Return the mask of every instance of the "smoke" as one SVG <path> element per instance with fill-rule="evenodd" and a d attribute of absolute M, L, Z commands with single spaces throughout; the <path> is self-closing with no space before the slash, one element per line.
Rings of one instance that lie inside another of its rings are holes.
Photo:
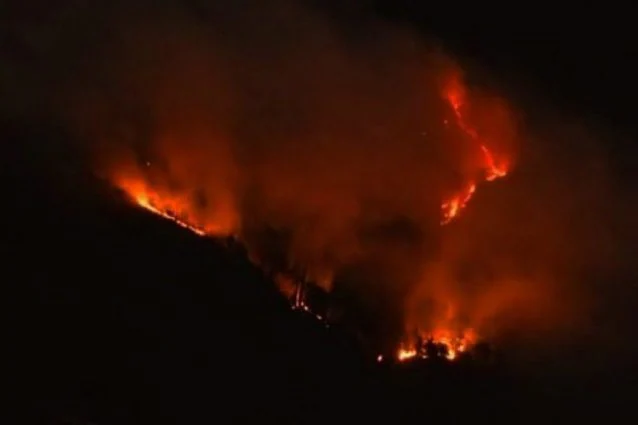
<path fill-rule="evenodd" d="M 100 174 L 130 193 L 144 190 L 157 206 L 171 211 L 213 234 L 238 236 L 255 260 L 272 271 L 293 271 L 350 302 L 361 313 L 360 326 L 389 345 L 417 330 L 473 330 L 489 338 L 559 330 L 574 324 L 589 300 L 578 283 L 588 266 L 607 264 L 602 252 L 608 236 L 598 224 L 606 194 L 597 156 L 577 145 L 566 154 L 554 152 L 550 141 L 533 139 L 529 125 L 523 127 L 511 104 L 483 86 L 468 84 L 467 73 L 449 56 L 414 33 L 367 17 L 357 26 L 332 18 L 321 10 L 294 1 L 192 2 L 163 2 L 151 8 L 113 3 L 103 7 L 77 2 L 43 12 L 39 22 L 19 22 L 6 32 L 32 56 L 10 61 L 3 83 L 6 110 L 42 111 L 69 124 Z M 460 125 L 448 95 L 451 88 L 464 95 L 463 117 L 489 144 L 488 148 L 513 169 L 507 177 L 484 185 L 485 158 L 477 141 Z M 441 203 L 465 190 L 470 182 L 478 184 L 477 192 L 457 220 L 441 227 Z"/>

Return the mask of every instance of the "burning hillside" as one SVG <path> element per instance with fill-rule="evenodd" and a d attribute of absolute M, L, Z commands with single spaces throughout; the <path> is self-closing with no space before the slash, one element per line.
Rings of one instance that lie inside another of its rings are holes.
<path fill-rule="evenodd" d="M 633 215 L 635 206 L 627 149 L 613 146 L 621 127 L 571 115 L 514 69 L 487 69 L 430 42 L 421 16 L 407 16 L 406 22 L 372 7 L 318 0 L 44 2 L 38 8 L 10 0 L 0 41 L 5 54 L 0 74 L 0 108 L 4 113 L 4 192 L 11 225 L 6 248 L 19 292 L 25 291 L 32 307 L 25 309 L 15 301 L 18 322 L 35 324 L 15 334 L 40 343 L 19 356 L 37 379 L 26 385 L 39 391 L 43 369 L 56 370 L 49 394 L 58 394 L 61 381 L 77 394 L 130 394 L 131 412 L 137 412 L 140 396 L 164 387 L 171 395 L 154 397 L 148 409 L 162 408 L 175 397 L 185 401 L 176 411 L 199 416 L 190 406 L 197 399 L 203 411 L 216 415 L 212 400 L 231 409 L 239 399 L 262 422 L 266 405 L 279 405 L 276 410 L 287 411 L 294 398 L 300 421 L 284 415 L 270 422 L 328 421 L 347 405 L 354 414 L 347 422 L 402 422 L 401 413 L 412 409 L 418 421 L 438 418 L 460 423 L 492 414 L 506 405 L 526 415 L 537 403 L 523 391 L 519 404 L 502 401 L 503 385 L 511 375 L 520 389 L 537 385 L 562 405 L 564 395 L 583 390 L 591 382 L 591 398 L 599 398 L 598 387 L 613 389 L 627 378 L 637 355 L 628 335 L 632 334 L 637 274 L 633 260 Z M 591 69 L 589 52 L 565 75 L 585 75 L 576 104 L 595 97 L 588 87 L 601 82 Z M 503 67 L 525 55 L 515 38 L 494 32 L 485 45 L 507 38 L 513 50 L 503 53 Z M 458 37 L 458 18 L 455 14 L 436 15 L 427 5 L 418 9 Z M 467 407 L 462 421 L 450 419 L 449 400 Z M 77 380 L 60 366 L 60 358 L 77 370 Z M 274 392 L 273 384 L 289 381 L 289 392 Z M 142 388 L 126 384 L 135 375 Z"/>
<path fill-rule="evenodd" d="M 328 321 L 346 323 L 378 353 L 419 353 L 422 340 L 444 345 L 450 358 L 481 339 L 494 339 L 531 330 L 555 330 L 572 316 L 571 305 L 559 305 L 558 300 L 571 300 L 571 283 L 583 264 L 590 263 L 596 252 L 585 243 L 567 245 L 562 241 L 578 239 L 594 220 L 571 220 L 589 198 L 577 196 L 574 183 L 550 155 L 529 148 L 511 102 L 448 55 L 408 30 L 371 19 L 354 28 L 347 28 L 321 12 L 298 2 L 281 1 L 276 7 L 255 2 L 252 8 L 210 6 L 208 13 L 197 18 L 177 4 L 160 7 L 152 18 L 123 6 L 107 7 L 99 17 L 108 24 L 94 47 L 95 62 L 81 63 L 80 77 L 61 86 L 68 104 L 62 115 L 79 139 L 86 141 L 99 173 L 143 208 L 201 236 L 232 237 L 245 246 L 251 259 L 275 280 L 284 294 Z M 329 298 L 328 307 L 316 307 L 311 297 L 302 303 L 295 295 L 297 286 L 313 287 Z"/>
<path fill-rule="evenodd" d="M 410 48 L 408 36 L 387 31 L 391 44 L 377 55 L 349 52 L 350 46 L 323 22 L 301 10 L 292 9 L 308 20 L 301 25 L 285 21 L 300 37 L 301 49 L 283 44 L 268 46 L 272 53 L 254 59 L 257 72 L 241 67 L 251 46 L 221 46 L 231 50 L 240 49 L 239 64 L 211 58 L 196 45 L 179 45 L 178 57 L 156 70 L 161 76 L 137 86 L 139 74 L 121 76 L 143 91 L 135 94 L 147 110 L 147 139 L 137 141 L 143 150 L 124 142 L 118 154 L 108 142 L 107 176 L 141 206 L 201 235 L 233 236 L 246 245 L 253 260 L 272 273 L 287 273 L 300 285 L 303 281 L 352 300 L 341 307 L 356 329 L 383 353 L 400 344 L 410 348 L 414 332 L 444 345 L 451 359 L 475 340 L 464 335 L 482 334 L 480 327 L 462 318 L 468 316 L 451 291 L 431 293 L 423 300 L 421 286 L 432 287 L 439 283 L 423 281 L 421 268 L 439 255 L 438 240 L 447 236 L 444 226 L 456 219 L 485 184 L 507 175 L 517 132 L 507 105 L 498 97 L 472 94 L 458 65 L 432 48 Z M 455 313 L 439 313 L 440 305 L 457 305 Z M 157 48 L 153 39 L 141 39 L 147 52 Z M 414 323 L 414 308 L 426 316 Z M 123 117 L 123 129 L 136 124 Z M 234 76 L 224 74 L 230 69 L 243 69 Z M 315 70 L 298 70 L 312 63 Z M 322 27 L 320 39 L 313 35 Z"/>
<path fill-rule="evenodd" d="M 171 189 L 168 185 L 160 183 L 162 178 L 167 180 L 172 177 L 170 172 L 158 172 L 152 163 L 148 161 L 142 166 L 116 164 L 111 175 L 114 183 L 122 189 L 140 206 L 177 224 L 201 236 L 235 236 L 252 250 L 250 239 L 246 239 L 242 233 L 242 215 L 251 216 L 255 212 L 235 210 L 226 205 L 210 210 L 197 203 L 197 199 L 190 189 Z M 472 110 L 467 99 L 467 90 L 460 79 L 459 73 L 455 72 L 440 90 L 442 108 L 448 108 L 450 117 L 439 122 L 440 130 L 434 130 L 444 134 L 447 129 L 466 139 L 465 145 L 474 167 L 462 183 L 459 192 L 441 201 L 441 225 L 446 225 L 457 218 L 472 198 L 480 184 L 506 176 L 508 170 L 506 161 L 496 162 L 492 151 L 487 147 L 490 141 L 483 138 L 465 116 L 465 110 Z M 270 252 L 255 253 L 254 260 L 268 268 L 283 268 L 274 272 L 281 273 L 292 267 L 297 269 L 297 273 L 292 273 L 289 288 L 280 287 L 291 300 L 293 307 L 310 312 L 309 301 L 304 300 L 302 288 L 307 280 L 327 290 L 334 286 L 334 276 L 339 273 L 339 267 L 348 266 L 347 262 L 343 264 L 326 263 L 321 257 L 334 255 L 328 247 L 323 247 L 323 252 L 308 252 L 295 264 L 295 246 L 288 246 L 283 254 L 289 260 L 278 266 L 269 260 Z M 461 331 L 450 328 L 418 329 L 417 340 L 403 341 L 396 357 L 400 361 L 418 357 L 428 358 L 427 341 L 438 347 L 443 357 L 452 360 L 465 351 L 476 341 L 475 329 L 469 328 Z M 179 160 L 168 154 L 161 159 L 168 163 L 168 170 L 172 167 L 172 161 L 177 160 L 179 169 L 185 170 L 180 184 L 188 183 L 190 167 L 179 164 Z M 309 248 L 318 241 L 301 239 L 297 241 L 301 250 Z M 366 256 L 373 253 L 371 248 L 359 245 L 357 256 Z M 264 195 L 270 199 L 276 195 L 278 189 L 266 187 Z M 365 210 L 362 203 L 355 206 L 363 216 L 375 212 Z M 324 320 L 323 314 L 313 313 L 319 320 Z M 196 150 L 190 154 L 197 156 L 201 153 Z M 359 194 L 352 192 L 354 200 Z M 181 151 L 178 158 L 186 154 Z M 298 225 L 307 226 L 303 221 Z M 194 169 L 195 175 L 201 171 Z M 298 231 L 302 228 L 289 230 Z"/>

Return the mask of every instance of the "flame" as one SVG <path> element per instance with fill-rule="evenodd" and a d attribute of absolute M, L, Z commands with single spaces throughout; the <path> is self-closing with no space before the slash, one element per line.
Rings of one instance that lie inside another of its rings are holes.
<path fill-rule="evenodd" d="M 150 200 L 145 194 L 141 194 L 134 198 L 139 205 L 144 208 L 162 217 L 174 222 L 180 226 L 189 230 L 200 236 L 205 236 L 207 235 L 206 231 L 195 226 L 189 224 L 181 220 L 175 216 L 170 214 L 169 212 L 163 211 L 153 206 Z"/>
<path fill-rule="evenodd" d="M 152 190 L 142 177 L 126 176 L 120 176 L 116 181 L 116 185 L 121 189 L 139 206 L 150 212 L 163 218 L 169 220 L 199 236 L 220 236 L 229 234 L 229 229 L 228 224 L 222 221 L 217 224 L 209 222 L 202 224 L 196 223 L 189 213 L 190 207 L 187 202 L 178 197 Z"/>
<path fill-rule="evenodd" d="M 401 361 L 405 361 L 416 357 L 417 356 L 417 352 L 416 348 L 412 347 L 406 348 L 402 347 L 398 349 L 397 356 L 397 360 Z"/>
<path fill-rule="evenodd" d="M 396 353 L 396 359 L 400 362 L 404 362 L 419 358 L 426 359 L 430 356 L 426 351 L 424 345 L 430 343 L 438 347 L 442 348 L 442 354 L 447 360 L 452 361 L 458 359 L 459 355 L 463 353 L 468 352 L 478 339 L 473 329 L 468 329 L 456 336 L 450 331 L 446 330 L 439 330 L 435 331 L 430 334 L 420 338 L 419 341 L 414 341 L 402 344 Z"/>
<path fill-rule="evenodd" d="M 508 174 L 509 166 L 506 161 L 498 162 L 495 158 L 491 150 L 487 147 L 487 142 L 481 137 L 476 129 L 469 124 L 463 113 L 463 108 L 467 103 L 465 99 L 465 91 L 459 79 L 455 76 L 448 85 L 444 93 L 444 98 L 451 108 L 454 114 L 457 126 L 472 140 L 477 144 L 481 152 L 482 158 L 481 166 L 484 173 L 483 179 L 488 182 L 504 177 Z M 441 206 L 442 214 L 442 224 L 448 224 L 459 215 L 460 211 L 463 210 L 472 198 L 476 191 L 477 185 L 474 181 L 470 181 L 464 190 L 443 201 Z M 447 119 L 443 124 L 448 124 Z"/>
<path fill-rule="evenodd" d="M 142 179 L 128 176 L 116 179 L 119 187 L 140 207 L 152 213 L 170 221 L 202 237 L 208 236 L 213 237 L 230 234 L 225 226 L 215 226 L 203 227 L 188 221 L 188 205 L 176 197 L 162 196 L 159 191 L 153 191 Z M 291 276 L 279 273 L 275 277 L 275 282 L 283 294 L 291 295 L 291 308 L 309 314 L 319 321 L 324 322 L 326 317 L 313 311 L 311 307 L 307 304 L 303 292 L 303 285 L 301 281 L 297 281 Z"/>
<path fill-rule="evenodd" d="M 118 175 L 115 179 L 117 186 L 124 190 L 137 205 L 154 214 L 171 221 L 199 236 L 217 236 L 231 234 L 232 226 L 222 220 L 216 223 L 198 221 L 192 204 L 181 196 L 173 194 L 166 190 L 162 190 L 156 185 L 152 185 L 138 170 L 134 175 Z M 463 88 L 458 80 L 454 79 L 443 96 L 454 113 L 456 124 L 469 138 L 477 144 L 480 152 L 480 164 L 484 176 L 469 180 L 461 190 L 441 203 L 441 225 L 446 225 L 458 217 L 474 196 L 480 183 L 493 181 L 506 176 L 509 170 L 507 162 L 497 161 L 494 155 L 476 129 L 469 124 L 463 113 L 466 102 Z M 457 359 L 461 353 L 465 352 L 477 341 L 473 330 L 467 330 L 458 335 L 446 329 L 438 329 L 433 332 L 421 334 L 419 340 L 401 344 L 394 357 L 400 362 L 429 357 L 422 342 L 428 341 L 442 348 L 443 355 L 450 361 Z M 311 315 L 323 323 L 324 317 L 315 313 L 305 300 L 301 282 L 288 276 L 284 280 L 281 274 L 277 282 L 283 292 L 292 295 L 291 308 Z M 445 318 L 448 323 L 455 317 L 449 302 Z M 332 277 L 329 270 L 324 280 L 331 281 Z M 380 354 L 376 361 L 380 362 L 385 358 Z M 331 286 L 326 282 L 325 287 Z M 318 282 L 323 279 L 314 279 Z"/>
<path fill-rule="evenodd" d="M 457 127 L 473 141 L 477 144 L 481 154 L 481 166 L 483 173 L 482 180 L 488 182 L 505 177 L 509 170 L 509 164 L 504 161 L 498 163 L 491 150 L 487 147 L 487 143 L 475 128 L 469 124 L 462 110 L 467 104 L 464 88 L 458 76 L 454 76 L 448 85 L 443 96 L 453 111 Z M 439 329 L 429 334 L 421 337 L 420 341 L 429 341 L 440 347 L 444 347 L 445 357 L 451 361 L 457 359 L 460 354 L 469 350 L 476 341 L 477 337 L 473 329 L 468 329 L 456 337 L 453 332 L 445 329 Z M 476 193 L 478 184 L 475 180 L 470 180 L 462 190 L 441 202 L 441 225 L 445 225 L 457 218 Z M 428 356 L 415 340 L 401 345 L 396 354 L 396 359 L 401 362 L 417 358 L 424 358 Z M 454 311 L 452 304 L 448 302 L 445 321 L 450 323 L 454 318 Z M 450 125 L 446 119 L 443 124 Z"/>
<path fill-rule="evenodd" d="M 473 196 L 476 191 L 476 183 L 471 182 L 466 190 L 450 199 L 443 202 L 441 206 L 442 212 L 442 220 L 441 224 L 446 224 L 456 218 L 462 209 L 464 209 Z"/>

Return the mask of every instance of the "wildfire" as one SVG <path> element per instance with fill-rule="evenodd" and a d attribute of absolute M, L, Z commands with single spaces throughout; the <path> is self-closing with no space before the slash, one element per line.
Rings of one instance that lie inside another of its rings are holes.
<path fill-rule="evenodd" d="M 482 158 L 482 166 L 484 173 L 483 180 L 490 182 L 506 176 L 509 168 L 507 162 L 500 162 L 496 161 L 492 152 L 488 147 L 486 143 L 475 128 L 468 124 L 467 120 L 464 116 L 462 111 L 465 104 L 465 97 L 463 88 L 459 81 L 454 79 L 445 92 L 444 97 L 452 109 L 454 113 L 457 126 L 470 138 L 476 142 L 481 152 Z M 446 200 L 441 204 L 442 216 L 442 225 L 447 224 L 457 217 L 462 209 L 464 209 L 473 196 L 476 191 L 477 184 L 472 180 L 461 193 L 457 194 Z"/>
<path fill-rule="evenodd" d="M 470 328 L 460 335 L 455 337 L 448 331 L 438 331 L 424 338 L 419 337 L 416 341 L 400 346 L 396 353 L 396 358 L 398 362 L 403 362 L 418 358 L 425 359 L 436 357 L 442 357 L 452 361 L 458 358 L 460 354 L 467 352 L 476 341 L 476 335 Z"/>
<path fill-rule="evenodd" d="M 507 175 L 508 171 L 507 165 L 504 164 L 498 165 L 495 162 L 491 152 L 483 145 L 481 145 L 481 149 L 483 153 L 486 165 L 486 181 L 493 181 L 499 178 L 503 177 Z"/>
<path fill-rule="evenodd" d="M 401 361 L 405 361 L 416 357 L 418 353 L 417 352 L 416 348 L 400 348 L 397 352 L 397 360 Z"/>
<path fill-rule="evenodd" d="M 206 231 L 195 226 L 189 224 L 183 221 L 169 212 L 167 211 L 163 211 L 153 206 L 151 202 L 148 197 L 144 194 L 140 194 L 134 198 L 137 204 L 151 212 L 171 221 L 172 221 L 180 226 L 189 230 L 200 236 L 205 236 L 207 235 Z"/>
<path fill-rule="evenodd" d="M 442 211 L 442 220 L 441 224 L 446 224 L 453 220 L 472 198 L 476 190 L 476 184 L 471 182 L 465 191 L 458 195 L 450 199 L 443 202 L 441 207 Z"/>
<path fill-rule="evenodd" d="M 455 360 L 462 353 L 467 351 L 476 341 L 474 330 L 466 330 L 461 336 L 453 336 L 452 332 L 439 330 L 424 338 L 419 336 L 416 341 L 402 345 L 396 353 L 396 359 L 401 362 L 417 358 L 444 357 L 450 360 Z M 508 164 L 504 162 L 498 162 L 477 130 L 469 124 L 463 113 L 463 108 L 466 103 L 464 89 L 460 81 L 454 77 L 444 93 L 444 97 L 454 113 L 456 124 L 467 136 L 477 144 L 480 150 L 482 159 L 481 164 L 484 173 L 482 180 L 489 182 L 506 176 L 508 172 Z M 468 204 L 476 192 L 477 188 L 477 182 L 471 179 L 464 189 L 442 202 L 441 207 L 441 225 L 445 225 L 453 221 Z M 446 120 L 444 124 L 449 124 Z"/>
<path fill-rule="evenodd" d="M 154 214 L 171 221 L 184 228 L 200 236 L 206 236 L 215 233 L 211 230 L 197 225 L 182 217 L 180 205 L 182 203 L 177 199 L 162 196 L 157 192 L 152 191 L 146 183 L 140 178 L 134 178 L 130 176 L 126 178 L 122 177 L 117 180 L 117 186 L 125 192 L 137 205 Z"/>
<path fill-rule="evenodd" d="M 231 213 L 214 216 L 200 214 L 197 204 L 188 200 L 187 192 L 177 196 L 173 192 L 159 189 L 146 180 L 144 173 L 137 172 L 130 175 L 115 175 L 115 184 L 125 191 L 137 205 L 154 214 L 171 221 L 199 236 L 215 236 L 235 234 L 240 219 Z M 440 224 L 446 225 L 458 217 L 474 196 L 480 184 L 493 181 L 506 176 L 509 170 L 509 164 L 496 156 L 488 146 L 489 144 L 469 122 L 464 111 L 466 104 L 464 89 L 460 82 L 455 78 L 445 92 L 443 97 L 453 112 L 456 125 L 475 145 L 479 166 L 480 176 L 472 175 L 457 193 L 441 201 Z M 421 333 L 417 338 L 401 345 L 393 356 L 398 362 L 404 362 L 412 359 L 445 358 L 452 361 L 458 358 L 460 354 L 469 350 L 476 340 L 475 334 L 470 329 L 460 334 L 446 330 L 439 330 L 429 333 Z M 328 322 L 323 316 L 316 314 L 306 302 L 303 292 L 303 282 L 295 278 L 291 277 L 277 282 L 287 292 L 291 292 L 291 308 L 311 315 L 328 326 Z M 382 362 L 385 357 L 379 354 L 377 361 Z M 189 168 L 184 166 L 188 174 Z"/>

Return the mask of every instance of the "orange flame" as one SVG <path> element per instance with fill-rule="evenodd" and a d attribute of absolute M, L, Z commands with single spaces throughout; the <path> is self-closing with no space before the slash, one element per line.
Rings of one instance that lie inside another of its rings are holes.
<path fill-rule="evenodd" d="M 450 199 L 443 202 L 441 206 L 442 212 L 442 224 L 446 224 L 453 220 L 467 204 L 473 196 L 476 190 L 476 184 L 472 182 L 467 188 L 464 192 Z"/>
<path fill-rule="evenodd" d="M 443 348 L 442 354 L 448 360 L 453 361 L 457 359 L 459 355 L 468 351 L 476 342 L 477 338 L 475 332 L 471 329 L 467 329 L 461 335 L 454 336 L 452 332 L 445 330 L 438 330 L 427 336 L 424 340 Z M 416 342 L 402 344 L 397 351 L 396 356 L 397 361 L 403 362 L 418 358 L 428 359 L 429 354 L 423 350 L 423 347 L 419 347 Z"/>
<path fill-rule="evenodd" d="M 121 189 L 139 206 L 163 218 L 171 221 L 182 227 L 191 231 L 199 236 L 219 236 L 231 234 L 228 220 L 221 220 L 216 223 L 207 222 L 199 224 L 190 214 L 191 208 L 188 203 L 179 197 L 161 193 L 153 190 L 147 185 L 142 177 L 120 176 L 116 181 L 117 186 Z"/>
<path fill-rule="evenodd" d="M 189 230 L 200 236 L 205 236 L 207 235 L 206 231 L 195 226 L 189 224 L 183 221 L 167 212 L 162 211 L 155 207 L 145 195 L 141 195 L 135 198 L 135 199 L 138 204 L 144 208 L 162 217 L 174 222 L 180 226 Z"/>
<path fill-rule="evenodd" d="M 483 139 L 475 128 L 468 124 L 467 120 L 464 116 L 462 111 L 466 103 L 464 89 L 458 78 L 454 78 L 448 86 L 444 94 L 444 97 L 454 112 L 457 126 L 471 139 L 477 143 L 482 153 L 482 167 L 485 173 L 484 180 L 490 182 L 506 176 L 509 170 L 508 164 L 504 161 L 500 163 L 496 161 L 493 154 Z M 442 203 L 442 224 L 447 224 L 457 217 L 462 209 L 464 209 L 473 196 L 477 188 L 476 183 L 470 182 L 462 192 L 453 196 Z"/>

